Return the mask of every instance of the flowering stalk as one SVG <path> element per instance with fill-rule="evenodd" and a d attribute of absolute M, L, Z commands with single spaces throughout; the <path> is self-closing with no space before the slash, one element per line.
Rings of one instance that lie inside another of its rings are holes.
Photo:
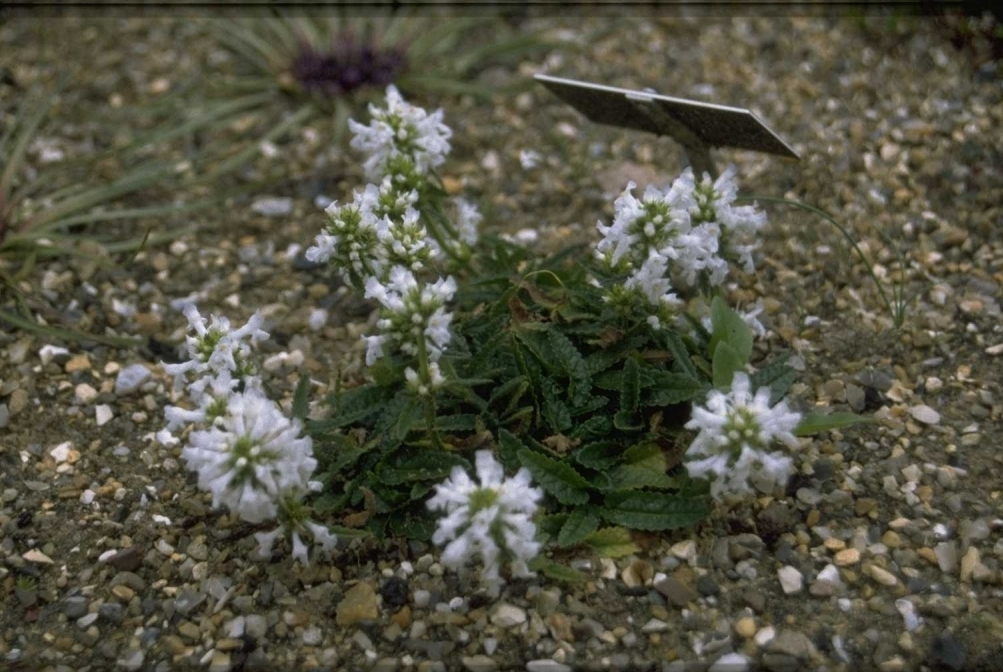
<path fill-rule="evenodd" d="M 539 553 L 540 545 L 535 539 L 536 527 L 532 520 L 543 494 L 541 489 L 530 487 L 531 477 L 524 467 L 512 479 L 505 479 L 502 466 L 495 460 L 491 451 L 481 449 L 475 456 L 476 470 L 480 483 L 476 485 L 461 467 L 454 467 L 449 478 L 435 487 L 436 493 L 427 503 L 429 510 L 445 512 L 432 538 L 434 544 L 446 546 L 441 557 L 443 565 L 456 570 L 467 561 L 479 555 L 484 567 L 481 580 L 491 595 L 498 596 L 502 582 L 499 572 L 501 563 L 508 561 L 514 576 L 526 577 L 535 575 L 528 569 L 528 562 Z"/>
<path fill-rule="evenodd" d="M 193 426 L 181 455 L 188 468 L 198 474 L 198 487 L 211 493 L 213 507 L 225 506 L 242 519 L 255 524 L 277 517 L 279 525 L 271 532 L 258 535 L 260 554 L 268 555 L 275 539 L 281 534 L 292 534 L 293 557 L 308 565 L 307 548 L 299 535 L 309 532 L 324 552 L 331 550 L 337 539 L 322 525 L 308 520 L 309 511 L 302 499 L 317 485 L 309 479 L 318 464 L 312 453 L 312 439 L 303 436 L 300 421 L 286 417 L 277 403 L 266 397 L 250 356 L 252 344 L 268 338 L 260 313 L 255 313 L 245 326 L 234 330 L 227 319 L 214 316 L 209 327 L 194 304 L 189 302 L 183 309 L 194 335 L 185 338 L 189 361 L 164 367 L 167 372 L 175 376 L 176 386 L 186 383 L 195 410 L 169 406 L 164 410 L 168 421 L 167 429 L 158 435 L 166 445 L 177 441 L 169 432 L 187 425 Z"/>

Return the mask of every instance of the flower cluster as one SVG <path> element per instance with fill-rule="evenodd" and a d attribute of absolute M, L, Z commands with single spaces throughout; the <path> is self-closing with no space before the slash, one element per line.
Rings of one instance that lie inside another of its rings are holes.
<path fill-rule="evenodd" d="M 793 463 L 789 456 L 767 450 L 774 439 L 792 448 L 798 447 L 798 441 L 792 432 L 801 420 L 800 414 L 791 411 L 784 400 L 770 408 L 770 389 L 763 386 L 752 396 L 748 374 L 735 372 L 729 393 L 709 392 L 705 407 L 693 406 L 692 418 L 684 427 L 700 431 L 687 451 L 685 465 L 690 476 L 696 478 L 712 478 L 711 495 L 719 500 L 730 494 L 740 495 L 752 492 L 750 485 L 768 493 L 775 486 L 785 484 Z"/>
<path fill-rule="evenodd" d="M 385 353 L 384 345 L 393 344 L 397 350 L 416 359 L 416 367 L 405 368 L 405 380 L 419 395 L 425 395 L 445 382 L 437 361 L 450 339 L 451 314 L 445 311 L 444 304 L 452 299 L 457 287 L 451 276 L 425 283 L 420 275 L 446 254 L 461 262 L 477 242 L 481 214 L 473 204 L 461 198 L 452 199 L 456 223 L 455 228 L 439 207 L 445 192 L 435 186 L 432 170 L 442 164 L 450 149 L 451 130 L 443 122 L 441 109 L 431 114 L 406 102 L 393 85 L 387 88 L 386 109 L 370 105 L 371 121 L 369 125 L 349 121 L 354 137 L 350 145 L 367 153 L 364 170 L 373 182 L 355 194 L 350 205 L 333 203 L 326 209 L 332 223 L 316 237 L 316 245 L 306 250 L 309 261 L 330 262 L 339 269 L 345 282 L 381 303 L 380 334 L 364 336 L 367 346 L 366 365 L 371 365 Z"/>
<path fill-rule="evenodd" d="M 274 531 L 257 534 L 260 555 L 269 555 L 275 539 L 281 534 L 291 534 L 294 557 L 308 564 L 307 547 L 299 535 L 308 532 L 324 552 L 332 549 L 337 539 L 323 526 L 306 519 L 306 508 L 301 501 L 312 489 L 311 477 L 317 465 L 310 437 L 303 437 L 300 422 L 286 417 L 279 406 L 265 395 L 251 358 L 251 346 L 269 335 L 262 329 L 263 319 L 258 312 L 240 329 L 232 329 L 228 319 L 214 316 L 208 326 L 194 304 L 189 302 L 183 309 L 193 334 L 186 336 L 186 350 L 190 360 L 177 364 L 164 364 L 165 371 L 174 376 L 177 387 L 186 386 L 193 409 L 169 406 L 164 411 L 169 424 L 160 439 L 166 444 L 172 442 L 170 431 L 191 426 L 181 455 L 188 468 L 198 473 L 198 487 L 211 493 L 213 506 L 225 506 L 245 521 L 256 524 L 278 517 L 279 525 Z"/>
<path fill-rule="evenodd" d="M 383 333 L 373 336 L 363 336 L 367 343 L 366 363 L 371 365 L 384 354 L 384 345 L 391 343 L 404 353 L 417 358 L 422 371 L 418 372 L 408 366 L 405 372 L 407 382 L 421 395 L 427 395 L 430 390 L 440 386 L 444 381 L 438 366 L 438 360 L 451 339 L 450 325 L 453 314 L 445 312 L 444 304 L 452 298 L 456 290 L 456 281 L 451 277 L 437 280 L 434 284 L 419 284 L 411 272 L 396 265 L 391 271 L 389 282 L 385 285 L 375 278 L 368 278 L 365 297 L 377 299 L 382 307 L 377 325 Z"/>
<path fill-rule="evenodd" d="M 751 253 L 756 246 L 746 241 L 765 224 L 765 214 L 750 206 L 733 206 L 737 191 L 733 168 L 729 167 L 713 184 L 707 175 L 698 185 L 691 169 L 686 169 L 665 191 L 649 185 L 640 199 L 632 193 L 637 184 L 630 182 L 614 204 L 614 221 L 608 226 L 599 221 L 597 227 L 602 236 L 596 247 L 596 256 L 610 271 L 626 275 L 626 281 L 607 287 L 606 300 L 614 305 L 626 307 L 645 305 L 650 315 L 648 322 L 657 329 L 681 303 L 673 290 L 673 284 L 689 288 L 721 285 L 728 273 L 728 257 L 738 257 L 748 272 L 754 270 Z"/>
<path fill-rule="evenodd" d="M 491 451 L 482 450 L 475 453 L 476 469 L 480 484 L 475 483 L 461 467 L 454 467 L 448 480 L 434 487 L 437 493 L 427 502 L 430 510 L 446 512 L 431 540 L 438 545 L 447 544 L 440 558 L 446 567 L 457 569 L 470 559 L 480 555 L 484 568 L 480 579 L 492 595 L 498 595 L 502 581 L 499 574 L 501 562 L 508 561 L 513 575 L 519 577 L 533 576 L 527 564 L 539 552 L 540 544 L 535 540 L 536 528 L 532 519 L 543 496 L 542 490 L 530 486 L 530 473 L 523 467 L 513 478 L 505 479 L 503 468 L 494 458 Z"/>
<path fill-rule="evenodd" d="M 388 168 L 392 162 L 403 160 L 411 163 L 416 172 L 423 173 L 442 164 L 450 150 L 451 129 L 442 122 L 443 114 L 441 109 L 429 114 L 424 109 L 408 104 L 394 85 L 388 85 L 386 92 L 386 109 L 370 104 L 371 123 L 367 126 L 350 119 L 349 127 L 354 135 L 350 146 L 369 154 L 363 166 L 367 176 L 371 181 L 391 172 Z M 399 172 L 400 163 L 395 166 Z"/>

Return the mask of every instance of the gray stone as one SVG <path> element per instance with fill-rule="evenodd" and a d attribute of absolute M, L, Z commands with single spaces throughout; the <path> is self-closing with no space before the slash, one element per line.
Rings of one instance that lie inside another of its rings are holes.
<path fill-rule="evenodd" d="M 526 622 L 527 618 L 527 614 L 524 609 L 505 603 L 499 603 L 494 609 L 490 617 L 491 623 L 499 627 L 506 628 L 512 627 Z"/>
<path fill-rule="evenodd" d="M 206 594 L 187 589 L 183 589 L 178 595 L 175 600 L 174 607 L 176 612 L 186 617 L 190 614 L 200 605 L 206 600 Z"/>
<path fill-rule="evenodd" d="M 114 391 L 117 396 L 122 396 L 134 393 L 152 376 L 151 372 L 144 364 L 132 364 L 120 370 L 115 381 Z"/>
<path fill-rule="evenodd" d="M 769 645 L 769 651 L 773 653 L 779 653 L 788 655 L 803 660 L 809 658 L 814 648 L 814 646 L 809 638 L 803 633 L 788 629 L 781 631 L 778 635 Z"/>
<path fill-rule="evenodd" d="M 291 198 L 259 198 L 254 201 L 251 206 L 251 210 L 259 214 L 266 216 L 282 216 L 290 214 L 293 206 Z"/>
<path fill-rule="evenodd" d="M 802 669 L 801 663 L 795 657 L 785 654 L 771 653 L 767 653 L 763 655 L 761 660 L 763 667 L 771 672 L 797 672 Z"/>
<path fill-rule="evenodd" d="M 569 666 L 550 659 L 538 659 L 527 662 L 526 667 L 526 672 L 572 672 L 572 668 Z"/>
<path fill-rule="evenodd" d="M 684 607 L 692 601 L 697 599 L 699 595 L 694 589 L 672 576 L 668 576 L 656 583 L 654 587 L 660 593 L 673 605 L 680 608 Z"/>
<path fill-rule="evenodd" d="M 472 656 L 465 656 L 461 658 L 462 665 L 469 672 L 495 672 L 498 668 L 498 663 L 489 656 L 479 654 Z"/>
<path fill-rule="evenodd" d="M 88 603 L 86 597 L 78 595 L 66 598 L 62 601 L 62 607 L 64 615 L 70 619 L 77 619 L 86 614 L 88 610 Z"/>

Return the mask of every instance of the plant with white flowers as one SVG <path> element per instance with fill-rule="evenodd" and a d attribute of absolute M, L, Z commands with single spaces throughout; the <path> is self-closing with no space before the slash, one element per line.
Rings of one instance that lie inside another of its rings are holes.
<path fill-rule="evenodd" d="M 318 463 L 312 453 L 312 438 L 302 435 L 300 420 L 287 418 L 277 403 L 265 396 L 251 356 L 251 345 L 267 338 L 260 313 L 255 313 L 244 327 L 232 330 L 228 318 L 213 316 L 208 327 L 194 303 L 187 303 L 183 310 L 193 333 L 186 338 L 187 361 L 163 366 L 180 387 L 186 385 L 194 408 L 169 406 L 164 410 L 168 420 L 167 431 L 158 435 L 165 445 L 176 443 L 170 431 L 187 427 L 187 442 L 180 453 L 187 467 L 198 474 L 198 487 L 212 494 L 212 507 L 224 506 L 243 520 L 256 524 L 277 518 L 278 525 L 272 532 L 258 533 L 259 554 L 269 556 L 275 539 L 281 534 L 292 536 L 293 557 L 308 565 L 308 549 L 301 536 L 308 533 L 324 552 L 332 550 L 337 538 L 325 527 L 311 520 L 304 499 L 317 485 L 310 479 Z"/>
<path fill-rule="evenodd" d="M 326 211 L 330 219 L 306 258 L 327 265 L 373 307 L 374 315 L 359 344 L 367 380 L 329 395 L 326 416 L 305 423 L 316 449 L 318 480 L 325 485 L 310 505 L 322 515 L 341 515 L 346 527 L 361 527 L 376 535 L 425 539 L 443 546 L 442 562 L 455 569 L 474 559 L 483 563 L 482 580 L 494 595 L 500 590 L 503 565 L 516 576 L 545 575 L 568 577 L 568 571 L 538 554 L 545 542 L 565 548 L 584 544 L 609 557 L 636 552 L 631 530 L 665 530 L 690 525 L 709 514 L 709 502 L 783 484 L 794 465 L 791 455 L 773 450 L 776 442 L 796 449 L 796 437 L 857 421 L 853 415 L 802 416 L 781 400 L 795 378 L 785 359 L 754 363 L 754 339 L 770 337 L 761 319 L 762 303 L 742 314 L 727 306 L 725 280 L 736 261 L 750 273 L 765 215 L 754 206 L 739 205 L 733 168 L 715 180 L 686 171 L 665 188 L 649 187 L 638 198 L 631 183 L 616 200 L 612 224 L 598 223 L 599 238 L 592 255 L 568 251 L 544 257 L 504 236 L 481 233 L 482 214 L 472 202 L 447 191 L 437 171 L 445 169 L 452 134 L 440 110 L 428 115 L 389 86 L 385 106 L 372 106 L 369 125 L 351 121 L 352 146 L 363 151 L 368 185 Z M 273 433 L 247 433 L 247 408 L 263 402 L 253 386 L 231 407 L 230 383 L 223 377 L 206 386 L 210 400 L 171 414 L 172 422 L 210 422 L 191 435 L 185 458 L 205 470 L 201 481 L 218 502 L 253 517 L 282 516 L 282 492 L 301 504 L 310 488 L 300 485 L 314 466 L 298 435 L 298 424 L 285 425 L 263 409 Z"/>
<path fill-rule="evenodd" d="M 527 469 L 520 469 L 514 477 L 505 479 L 503 467 L 487 449 L 476 452 L 476 469 L 479 483 L 475 483 L 462 467 L 456 466 L 446 481 L 435 486 L 436 493 L 427 503 L 429 510 L 445 512 L 432 538 L 433 543 L 446 546 L 440 559 L 447 568 L 458 569 L 471 559 L 479 557 L 482 563 L 481 583 L 487 587 L 490 594 L 497 596 L 501 585 L 500 566 L 507 562 L 514 577 L 533 577 L 528 564 L 539 552 L 540 544 L 536 539 L 536 527 L 532 520 L 544 491 L 530 486 L 531 478 Z"/>

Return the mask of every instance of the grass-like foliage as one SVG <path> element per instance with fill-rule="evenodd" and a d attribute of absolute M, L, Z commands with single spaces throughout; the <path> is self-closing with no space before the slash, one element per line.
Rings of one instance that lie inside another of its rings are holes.
<path fill-rule="evenodd" d="M 334 144 L 341 144 L 348 119 L 381 94 L 386 85 L 393 84 L 410 96 L 426 101 L 442 95 L 470 95 L 486 100 L 498 90 L 475 80 L 487 67 L 516 65 L 521 59 L 542 54 L 550 47 L 540 34 L 520 32 L 494 17 L 433 16 L 428 10 L 417 16 L 401 11 L 387 16 L 377 9 L 343 9 L 314 14 L 299 12 L 294 16 L 279 15 L 210 22 L 211 35 L 237 60 L 234 76 L 209 78 L 210 88 L 196 87 L 200 98 L 209 98 L 207 104 L 194 99 L 194 118 L 213 119 L 217 128 L 238 125 L 248 128 L 255 142 L 240 145 L 226 160 L 213 167 L 214 174 L 223 174 L 242 167 L 256 155 L 262 142 L 276 140 L 313 120 L 331 119 L 324 131 Z"/>
<path fill-rule="evenodd" d="M 30 151 L 50 121 L 50 112 L 64 89 L 65 80 L 50 92 L 35 91 L 24 93 L 9 116 L 4 116 L 0 140 L 0 287 L 16 306 L 15 310 L 0 310 L 0 319 L 22 329 L 39 331 L 51 337 L 77 339 L 85 335 L 36 322 L 17 281 L 28 277 L 38 262 L 66 256 L 82 257 L 101 263 L 110 263 L 111 254 L 131 252 L 175 238 L 186 229 L 182 225 L 171 228 L 155 225 L 213 205 L 219 198 L 179 200 L 175 194 L 184 189 L 189 194 L 197 193 L 201 180 L 192 176 L 183 161 L 145 158 L 146 148 L 171 134 L 163 128 L 137 136 L 136 140 L 88 154 L 49 161 L 33 160 Z M 110 340 L 98 335 L 86 335 L 92 340 Z M 120 344 L 132 339 L 109 339 Z"/>

